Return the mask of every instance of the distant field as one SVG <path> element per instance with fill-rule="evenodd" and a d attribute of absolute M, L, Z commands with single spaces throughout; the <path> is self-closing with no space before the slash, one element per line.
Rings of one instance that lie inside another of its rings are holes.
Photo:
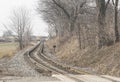
<path fill-rule="evenodd" d="M 7 56 L 9 57 L 14 55 L 17 51 L 18 44 L 16 43 L 0 43 L 0 58 Z"/>

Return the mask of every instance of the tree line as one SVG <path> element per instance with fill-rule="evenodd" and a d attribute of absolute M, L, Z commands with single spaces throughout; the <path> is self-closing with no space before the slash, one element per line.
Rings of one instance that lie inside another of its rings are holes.
<path fill-rule="evenodd" d="M 120 41 L 119 28 L 119 0 L 43 0 L 39 0 L 39 6 L 37 10 L 41 15 L 42 12 L 42 16 L 44 20 L 48 23 L 49 27 L 49 34 L 50 36 L 54 35 L 64 40 L 63 37 L 68 39 L 69 38 L 73 36 L 77 36 L 78 37 L 79 45 L 80 49 L 87 48 L 85 47 L 96 45 L 99 47 L 97 48 L 101 48 L 104 46 L 113 45 L 111 44 L 116 43 Z"/>

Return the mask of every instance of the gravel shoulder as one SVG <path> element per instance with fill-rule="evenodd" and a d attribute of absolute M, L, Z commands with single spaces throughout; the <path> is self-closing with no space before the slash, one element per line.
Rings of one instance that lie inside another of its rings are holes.
<path fill-rule="evenodd" d="M 0 66 L 1 74 L 6 75 L 21 76 L 41 76 L 41 74 L 40 74 L 36 71 L 35 71 L 33 67 L 29 66 L 27 62 L 26 62 L 24 58 L 24 53 L 29 49 L 25 50 L 24 50 L 17 53 L 14 57 L 10 58 L 5 58 L 0 60 Z"/>

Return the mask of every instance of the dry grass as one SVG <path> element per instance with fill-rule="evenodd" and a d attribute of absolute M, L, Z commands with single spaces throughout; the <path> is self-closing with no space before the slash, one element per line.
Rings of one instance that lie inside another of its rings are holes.
<path fill-rule="evenodd" d="M 14 55 L 17 51 L 18 44 L 16 43 L 0 43 L 0 58 L 6 57 L 10 57 Z"/>
<path fill-rule="evenodd" d="M 52 39 L 51 39 L 48 41 L 46 43 L 49 48 L 49 49 L 53 49 L 53 45 L 59 45 L 59 39 L 60 38 L 56 37 Z"/>
<path fill-rule="evenodd" d="M 81 50 L 78 47 L 78 42 L 76 38 L 77 37 L 72 37 L 62 45 L 62 43 L 60 47 L 59 46 L 57 52 L 55 53 L 58 58 L 63 62 L 74 66 L 77 66 L 85 68 L 91 68 L 97 71 L 102 74 L 107 74 L 111 75 L 120 76 L 120 69 L 119 71 L 120 67 L 120 43 L 118 43 L 114 45 L 110 46 L 106 46 L 101 49 L 97 49 L 97 48 L 93 46 L 94 47 L 89 47 L 85 49 Z M 51 45 L 56 44 L 58 44 L 55 42 L 59 39 L 55 38 L 54 39 L 47 42 L 48 46 L 51 47 Z"/>

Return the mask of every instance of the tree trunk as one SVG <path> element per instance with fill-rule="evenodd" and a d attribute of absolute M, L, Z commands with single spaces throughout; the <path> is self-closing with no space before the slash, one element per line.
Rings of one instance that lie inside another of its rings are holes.
<path fill-rule="evenodd" d="M 116 0 L 115 3 L 115 35 L 116 39 L 115 42 L 119 42 L 119 37 L 118 24 L 118 4 L 119 0 Z"/>
<path fill-rule="evenodd" d="M 79 49 L 81 49 L 81 38 L 80 29 L 81 27 L 79 23 L 77 27 L 78 27 L 78 35 L 79 45 Z"/>
<path fill-rule="evenodd" d="M 99 11 L 98 16 L 98 47 L 100 48 L 105 45 L 106 45 L 107 41 L 107 35 L 105 31 L 105 26 L 106 22 L 105 24 L 106 11 L 105 0 L 96 0 L 96 2 L 98 9 L 98 13 Z"/>
<path fill-rule="evenodd" d="M 105 46 L 106 40 L 106 35 L 104 27 L 105 27 L 105 15 L 101 13 L 99 13 L 98 20 L 98 40 L 99 38 L 98 43 L 98 47 L 101 48 L 104 44 Z"/>
<path fill-rule="evenodd" d="M 21 51 L 23 48 L 21 39 L 19 42 L 19 47 Z"/>

